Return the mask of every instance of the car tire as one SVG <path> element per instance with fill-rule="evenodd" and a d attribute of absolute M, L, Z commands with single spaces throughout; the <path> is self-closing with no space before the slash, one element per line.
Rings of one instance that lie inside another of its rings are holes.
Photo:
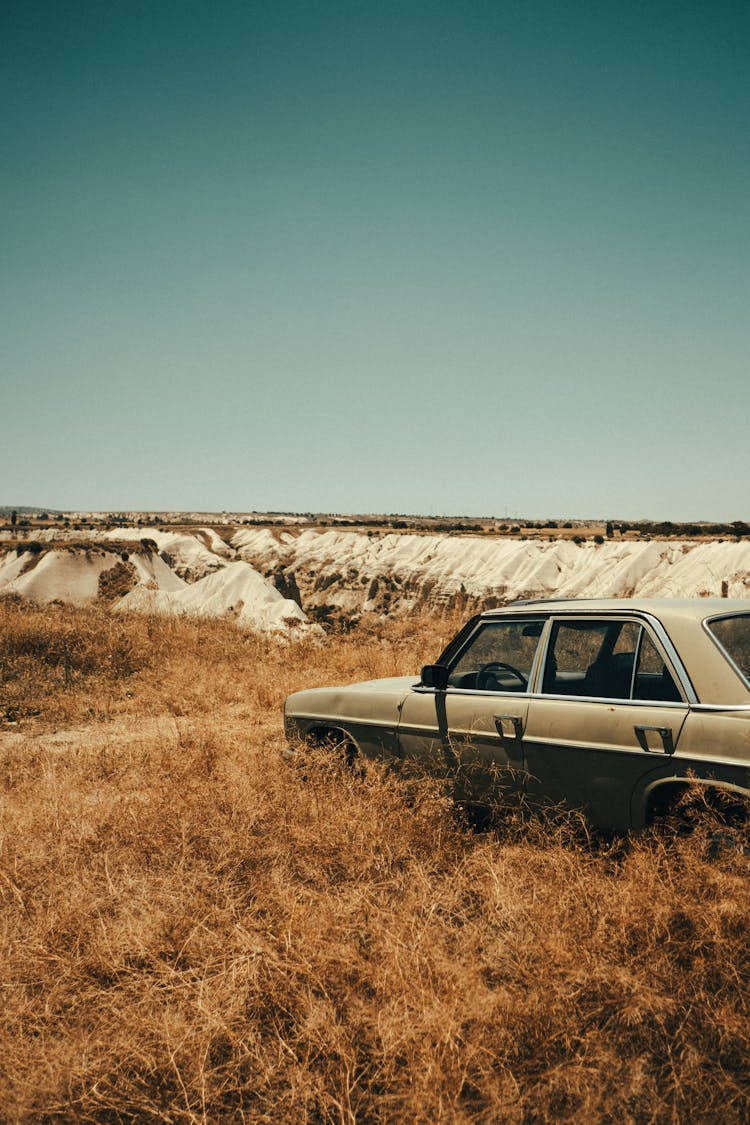
<path fill-rule="evenodd" d="M 681 785 L 670 788 L 654 800 L 650 809 L 649 822 L 662 836 L 687 837 L 703 826 L 706 831 L 709 855 L 717 854 L 727 847 L 744 847 L 750 825 L 750 799 L 737 792 L 716 786 L 694 785 Z"/>
<path fill-rule="evenodd" d="M 326 751 L 332 760 L 342 767 L 358 773 L 363 771 L 361 756 L 356 746 L 343 732 L 334 730 L 316 731 L 307 737 L 307 744 L 313 749 Z"/>

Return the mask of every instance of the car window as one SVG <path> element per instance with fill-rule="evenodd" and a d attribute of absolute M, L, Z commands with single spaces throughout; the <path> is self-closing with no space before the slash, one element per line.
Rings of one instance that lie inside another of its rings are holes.
<path fill-rule="evenodd" d="M 570 623 L 557 623 L 554 629 L 551 645 L 558 671 L 562 673 L 585 673 L 586 668 L 596 660 L 602 648 L 608 629 L 608 624 L 599 622 L 572 622 Z"/>
<path fill-rule="evenodd" d="M 707 622 L 708 628 L 733 663 L 747 682 L 750 683 L 750 614 L 740 614 Z"/>
<path fill-rule="evenodd" d="M 534 659 L 544 624 L 544 619 L 486 622 L 471 639 L 452 668 L 449 677 L 449 684 L 454 687 L 466 689 L 497 692 L 502 691 L 522 692 L 527 690 Z"/>
<path fill-rule="evenodd" d="M 578 621 L 558 621 L 553 624 L 547 654 L 542 684 L 543 693 L 582 696 L 594 696 L 611 695 L 615 685 L 606 682 L 605 671 L 622 631 L 624 623 L 590 619 Z M 622 649 L 618 656 L 622 662 Z"/>
<path fill-rule="evenodd" d="M 552 627 L 542 682 L 542 693 L 599 698 L 675 701 L 681 699 L 680 692 L 647 630 L 637 621 L 598 620 L 558 621 Z"/>
<path fill-rule="evenodd" d="M 668 701 L 681 701 L 681 695 L 676 683 L 666 665 L 662 656 L 645 628 L 642 631 L 640 646 L 638 652 L 638 663 L 633 688 L 633 698 L 639 700 Z"/>

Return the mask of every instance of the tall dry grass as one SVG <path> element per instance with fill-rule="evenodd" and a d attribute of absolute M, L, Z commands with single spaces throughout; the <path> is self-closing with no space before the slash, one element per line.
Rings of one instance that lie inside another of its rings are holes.
<path fill-rule="evenodd" d="M 355 634 L 340 634 L 323 647 L 312 639 L 282 646 L 271 638 L 238 630 L 231 622 L 216 619 L 113 613 L 105 606 L 36 605 L 17 598 L 0 598 L 0 722 L 18 722 L 23 730 L 125 715 L 202 713 L 231 705 L 250 708 L 255 716 L 272 710 L 274 723 L 285 696 L 300 687 L 417 672 L 422 664 L 436 657 L 461 623 L 455 615 L 438 618 L 422 617 L 385 623 L 374 619 Z"/>
<path fill-rule="evenodd" d="M 328 645 L 281 648 L 217 624 L 126 619 L 122 626 L 143 663 L 111 683 L 129 685 L 122 701 L 125 722 L 163 706 L 176 720 L 171 727 L 119 746 L 93 719 L 68 750 L 47 749 L 32 733 L 45 724 L 44 709 L 80 720 L 105 686 L 98 671 L 79 669 L 77 682 L 41 692 L 28 740 L 5 741 L 0 762 L 0 983 L 0 1118 L 11 1121 L 336 1122 L 745 1121 L 750 1113 L 750 1026 L 747 1019 L 749 886 L 747 857 L 734 849 L 715 850 L 703 827 L 687 840 L 644 837 L 616 845 L 587 844 L 572 822 L 553 829 L 513 819 L 482 835 L 467 832 L 436 783 L 401 780 L 375 768 L 359 779 L 314 755 L 295 767 L 282 763 L 279 701 L 287 689 L 339 674 L 341 679 L 406 670 L 437 654 L 438 642 L 425 653 L 407 625 L 391 624 Z M 66 610 L 68 628 L 90 638 L 94 617 Z"/>

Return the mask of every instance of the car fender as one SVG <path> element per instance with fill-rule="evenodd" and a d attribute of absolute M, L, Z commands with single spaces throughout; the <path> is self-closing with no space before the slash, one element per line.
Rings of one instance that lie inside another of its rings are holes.
<path fill-rule="evenodd" d="M 396 734 L 402 702 L 415 682 L 415 677 L 399 677 L 381 681 L 361 683 L 333 689 L 312 689 L 296 693 L 287 699 L 285 710 L 285 727 L 288 738 L 301 740 L 329 733 L 341 733 L 361 755 L 373 758 L 391 758 L 399 755 Z"/>

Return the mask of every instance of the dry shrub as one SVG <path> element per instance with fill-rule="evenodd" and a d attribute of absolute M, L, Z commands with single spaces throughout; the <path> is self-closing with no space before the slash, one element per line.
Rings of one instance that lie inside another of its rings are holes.
<path fill-rule="evenodd" d="M 104 689 L 107 699 L 113 689 L 151 663 L 153 654 L 147 639 L 149 625 L 147 619 L 125 622 L 97 607 L 77 608 L 55 604 L 41 606 L 14 598 L 0 599 L 0 719 L 16 720 L 41 714 L 52 720 L 79 718 L 101 707 Z"/>
<path fill-rule="evenodd" d="M 99 597 L 106 602 L 111 602 L 123 596 L 133 589 L 137 583 L 138 577 L 135 566 L 127 559 L 120 559 L 108 570 L 101 573 L 98 581 Z"/>
<path fill-rule="evenodd" d="M 0 1118 L 19 1121 L 512 1122 L 743 1122 L 750 1116 L 750 1028 L 746 1016 L 750 861 L 741 849 L 714 845 L 710 823 L 683 839 L 647 835 L 610 845 L 588 843 L 574 819 L 546 826 L 510 816 L 491 834 L 466 831 L 438 784 L 369 767 L 364 777 L 335 768 L 322 752 L 285 765 L 276 699 L 288 686 L 414 664 L 417 641 L 405 628 L 342 638 L 334 648 L 279 646 L 201 623 L 143 622 L 161 664 L 133 673 L 128 682 L 168 679 L 146 699 L 170 703 L 206 661 L 198 692 L 205 706 L 123 747 L 82 737 L 65 753 L 19 740 L 0 759 L 0 895 L 0 981 L 3 993 Z M 224 682 L 234 667 L 240 688 Z"/>

